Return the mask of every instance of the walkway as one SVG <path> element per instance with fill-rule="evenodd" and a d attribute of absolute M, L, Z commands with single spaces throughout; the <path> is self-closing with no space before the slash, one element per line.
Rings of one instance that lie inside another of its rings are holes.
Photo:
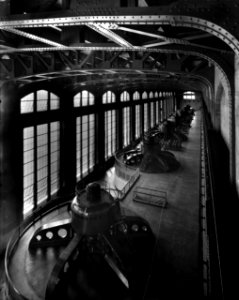
<path fill-rule="evenodd" d="M 129 208 L 139 215 L 147 219 L 157 237 L 157 242 L 152 259 L 152 270 L 149 276 L 144 299 L 174 299 L 171 297 L 183 297 L 183 299 L 198 299 L 201 295 L 201 280 L 199 260 L 200 260 L 199 243 L 199 191 L 200 149 L 200 135 L 201 113 L 197 112 L 191 125 L 187 142 L 184 142 L 182 151 L 172 151 L 181 165 L 179 169 L 171 173 L 149 174 L 141 173 L 141 177 L 123 201 L 122 206 Z M 133 201 L 133 192 L 137 186 L 158 189 L 167 193 L 167 199 L 168 203 L 167 208 L 163 208 L 145 204 L 138 203 Z"/>

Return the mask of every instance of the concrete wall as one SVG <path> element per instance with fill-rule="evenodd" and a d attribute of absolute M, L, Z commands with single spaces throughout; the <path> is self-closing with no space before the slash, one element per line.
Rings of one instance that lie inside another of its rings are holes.
<path fill-rule="evenodd" d="M 239 57 L 235 55 L 235 160 L 236 160 L 235 165 L 236 171 L 235 169 L 236 181 L 236 185 L 238 194 L 239 196 Z"/>
<path fill-rule="evenodd" d="M 220 130 L 223 137 L 228 147 L 230 148 L 230 116 L 229 103 L 230 91 L 225 77 L 221 70 L 216 67 L 215 68 L 215 78 L 214 85 L 215 95 L 215 99 L 213 102 L 213 114 L 212 118 L 214 129 L 219 130 Z"/>

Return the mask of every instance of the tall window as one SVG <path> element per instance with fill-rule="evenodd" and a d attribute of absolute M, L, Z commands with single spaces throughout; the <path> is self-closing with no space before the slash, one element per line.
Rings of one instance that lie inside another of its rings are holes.
<path fill-rule="evenodd" d="M 135 108 L 135 138 L 139 138 L 140 136 L 140 125 L 141 127 L 140 120 L 140 105 L 136 105 Z"/>
<path fill-rule="evenodd" d="M 29 94 L 21 98 L 21 109 L 20 107 L 21 114 L 37 112 L 45 111 L 50 110 L 54 110 L 59 109 L 60 102 L 59 101 L 59 97 L 53 93 L 50 92 L 46 90 L 39 90 L 37 91 Z"/>
<path fill-rule="evenodd" d="M 154 96 L 153 92 L 151 92 L 150 91 L 149 96 L 150 99 L 154 98 Z"/>
<path fill-rule="evenodd" d="M 47 108 L 48 104 L 48 92 L 44 90 L 40 90 L 38 91 L 37 92 L 37 111 L 46 111 L 48 107 Z"/>
<path fill-rule="evenodd" d="M 105 119 L 104 117 L 105 123 L 105 159 L 107 159 L 111 157 L 116 150 L 116 110 L 105 111 Z"/>
<path fill-rule="evenodd" d="M 144 131 L 145 133 L 148 129 L 148 103 L 145 103 L 144 106 Z"/>
<path fill-rule="evenodd" d="M 23 169 L 24 182 L 23 185 L 23 198 L 24 202 L 23 205 L 23 211 L 24 215 L 31 211 L 34 207 L 34 151 L 34 127 L 29 127 L 24 129 L 23 134 L 23 139 L 24 144 L 23 149 L 24 153 L 23 164 L 24 162 Z"/>
<path fill-rule="evenodd" d="M 85 90 L 83 90 L 74 96 L 74 107 L 78 107 L 85 106 L 93 105 L 95 104 L 95 100 L 94 95 L 89 92 Z"/>
<path fill-rule="evenodd" d="M 130 107 L 124 107 L 123 110 L 123 141 L 124 147 L 129 145 L 130 143 Z"/>
<path fill-rule="evenodd" d="M 155 123 L 155 115 L 154 106 L 154 102 L 151 102 L 150 105 L 150 122 L 151 128 L 154 127 Z"/>
<path fill-rule="evenodd" d="M 58 121 L 41 124 L 38 118 L 32 118 L 32 125 L 27 127 L 23 128 L 23 212 L 24 216 L 44 201 L 50 199 L 60 188 L 59 180 L 60 164 L 60 124 Z M 21 98 L 20 107 L 20 111 L 22 115 L 30 113 L 34 113 L 56 110 L 60 108 L 60 100 L 58 96 L 46 90 L 38 90 Z"/>
<path fill-rule="evenodd" d="M 174 111 L 178 110 L 177 109 L 177 104 L 176 100 L 175 93 L 173 93 L 173 99 L 174 107 Z"/>
<path fill-rule="evenodd" d="M 50 122 L 52 123 L 43 124 L 24 128 L 23 131 L 23 174 L 24 178 L 23 187 L 23 194 L 24 204 L 23 211 L 24 215 L 31 211 L 32 209 L 45 200 L 49 199 L 51 195 L 55 194 L 59 189 L 60 149 L 60 126 L 59 122 Z"/>
<path fill-rule="evenodd" d="M 164 117 L 163 110 L 163 101 L 161 98 L 160 103 L 160 121 L 162 122 Z"/>
<path fill-rule="evenodd" d="M 91 114 L 82 116 L 76 118 L 76 157 L 77 161 L 76 172 L 77 179 L 83 178 L 93 169 L 95 162 L 95 114 Z"/>
<path fill-rule="evenodd" d="M 158 124 L 159 124 L 159 101 L 157 101 L 155 105 L 156 105 L 156 112 L 155 116 L 156 118 L 155 123 Z"/>
<path fill-rule="evenodd" d="M 120 101 L 123 102 L 129 101 L 130 99 L 129 93 L 125 91 L 122 93 L 121 93 L 120 97 Z"/>
<path fill-rule="evenodd" d="M 167 118 L 168 116 L 167 112 L 168 114 L 167 109 L 167 100 L 166 97 L 163 101 L 163 106 L 164 118 Z"/>
<path fill-rule="evenodd" d="M 155 92 L 154 95 L 155 98 L 158 98 L 159 97 L 158 92 Z"/>
<path fill-rule="evenodd" d="M 112 103 L 114 103 L 116 100 L 115 94 L 110 91 L 107 91 L 107 92 L 103 94 L 102 100 L 103 104 Z"/>
<path fill-rule="evenodd" d="M 184 92 L 183 97 L 184 100 L 195 100 L 196 99 L 195 94 L 195 93 L 191 91 L 186 91 L 188 92 Z"/>
<path fill-rule="evenodd" d="M 169 94 L 168 102 L 169 106 L 168 104 L 169 108 L 169 113 L 170 115 L 173 111 L 173 99 L 171 91 Z"/>

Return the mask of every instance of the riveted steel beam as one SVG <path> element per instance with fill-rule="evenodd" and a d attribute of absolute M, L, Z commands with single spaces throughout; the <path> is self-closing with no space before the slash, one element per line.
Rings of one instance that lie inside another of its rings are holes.
<path fill-rule="evenodd" d="M 87 55 L 86 56 L 81 62 L 80 61 L 79 68 L 83 68 L 87 62 L 88 64 L 89 62 L 89 61 L 92 57 L 93 56 L 93 52 L 91 52 Z"/>
<path fill-rule="evenodd" d="M 128 15 L 124 16 L 114 16 L 83 16 L 60 18 L 36 19 L 26 20 L 16 21 L 18 20 L 10 21 L 0 21 L 0 29 L 5 29 L 15 27 L 23 28 L 26 27 L 35 27 L 58 26 L 90 25 L 94 22 L 98 26 L 110 23 L 120 25 L 157 25 L 166 25 L 186 27 L 196 28 L 209 33 L 217 37 L 222 40 L 239 56 L 239 43 L 238 39 L 234 36 L 227 30 L 213 22 L 201 18 L 195 17 L 191 17 L 183 15 L 143 15 L 139 16 L 135 15 L 131 16 Z"/>
<path fill-rule="evenodd" d="M 4 28 L 4 30 L 24 37 L 27 38 L 44 43 L 55 47 L 67 47 L 59 43 L 54 42 L 48 39 L 40 37 L 36 35 L 24 32 L 20 30 L 13 28 Z"/>
<path fill-rule="evenodd" d="M 51 55 L 50 60 L 48 59 L 47 61 L 46 59 L 43 55 L 42 53 L 35 52 L 34 54 L 34 58 L 38 60 L 44 67 L 47 72 L 51 72 L 54 71 L 54 62 L 55 60 L 53 55 Z"/>
<path fill-rule="evenodd" d="M 221 59 L 218 58 L 213 52 L 203 51 L 200 50 L 195 47 L 190 47 L 183 45 L 172 45 L 165 48 L 156 49 L 147 53 L 143 53 L 142 59 L 133 59 L 133 63 L 132 63 L 131 68 L 139 68 L 139 66 L 142 70 L 144 66 L 143 63 L 146 59 L 149 59 L 151 52 L 160 54 L 163 53 L 167 54 L 172 53 L 177 54 L 181 53 L 185 55 L 190 55 L 202 57 L 218 67 L 224 74 L 227 73 L 225 76 L 227 78 L 231 71 L 226 71 Z M 114 48 L 115 52 L 112 57 L 105 55 L 110 50 L 104 47 L 99 49 L 104 50 L 102 55 L 103 59 L 103 65 L 102 62 L 97 66 L 103 68 L 104 66 L 108 68 L 112 68 L 112 63 L 122 52 L 122 47 Z M 89 62 L 91 55 L 83 59 L 82 65 L 80 66 L 79 62 L 74 63 L 74 69 L 83 68 L 87 62 Z M 30 58 L 32 54 L 31 51 L 27 52 L 26 50 L 26 53 Z M 50 47 L 49 52 L 55 48 Z M 53 57 L 55 57 L 54 50 L 52 53 Z M 75 54 L 76 47 L 74 47 L 73 49 Z M 154 58 L 151 58 L 151 61 L 154 61 Z M 43 52 L 39 51 L 39 55 Z M 139 61 L 141 63 L 134 63 Z M 70 69 L 73 67 L 69 65 Z M 94 52 L 88 51 L 93 54 Z M 92 50 L 90 47 L 88 50 Z M 127 48 L 126 51 L 130 51 Z M 77 51 L 77 57 L 79 54 Z M 33 72 L 37 74 L 37 71 Z M 54 68 L 54 66 L 51 67 Z"/>
<path fill-rule="evenodd" d="M 31 56 L 29 56 L 15 55 L 14 58 L 16 61 L 14 65 L 15 65 L 15 76 L 19 76 L 21 74 L 29 75 L 33 74 L 33 57 Z"/>
<path fill-rule="evenodd" d="M 123 47 L 126 47 L 133 48 L 133 45 L 132 45 L 120 36 L 113 32 L 104 24 L 98 24 L 90 23 L 86 25 L 88 26 L 88 27 L 94 30 L 100 34 L 108 38 L 113 41 L 117 44 Z"/>

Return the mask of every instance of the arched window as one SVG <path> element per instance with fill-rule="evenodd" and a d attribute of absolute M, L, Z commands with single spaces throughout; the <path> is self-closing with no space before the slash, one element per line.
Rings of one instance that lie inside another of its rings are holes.
<path fill-rule="evenodd" d="M 32 93 L 25 96 L 26 97 L 21 98 L 21 113 L 30 113 L 34 111 L 34 93 Z"/>
<path fill-rule="evenodd" d="M 56 95 L 52 93 L 50 93 L 50 110 L 54 110 L 59 109 L 60 104 L 59 99 L 60 98 Z"/>
<path fill-rule="evenodd" d="M 151 92 L 150 91 L 149 96 L 150 99 L 154 98 L 154 96 L 153 92 Z"/>
<path fill-rule="evenodd" d="M 133 95 L 133 100 L 139 100 L 140 99 L 140 95 L 138 91 L 136 91 Z"/>
<path fill-rule="evenodd" d="M 55 120 L 55 114 L 53 120 L 53 115 L 49 112 L 48 121 L 41 118 L 41 112 L 59 109 L 60 105 L 60 101 L 58 96 L 46 90 L 38 90 L 21 98 L 21 106 L 20 111 L 23 118 L 25 113 L 39 113 L 39 117 L 35 118 L 31 118 L 31 122 L 28 126 L 23 128 L 23 215 L 26 216 L 34 208 L 44 201 L 50 199 L 52 195 L 56 194 L 60 187 L 60 122 Z"/>
<path fill-rule="evenodd" d="M 142 95 L 142 99 L 147 99 L 148 97 L 147 92 L 144 92 Z"/>
<path fill-rule="evenodd" d="M 195 100 L 196 99 L 195 94 L 195 93 L 191 91 L 186 91 L 188 92 L 184 92 L 183 95 L 183 99 L 186 100 Z"/>
<path fill-rule="evenodd" d="M 159 92 L 159 97 L 162 97 L 162 92 Z"/>
<path fill-rule="evenodd" d="M 83 90 L 74 96 L 74 107 L 78 107 L 85 106 L 94 105 L 95 103 L 95 99 L 93 94 L 85 90 Z"/>
<path fill-rule="evenodd" d="M 114 103 L 116 100 L 115 94 L 110 91 L 107 91 L 107 92 L 103 94 L 102 98 L 102 102 L 103 104 Z"/>
<path fill-rule="evenodd" d="M 157 98 L 159 97 L 158 92 L 155 92 L 154 97 Z"/>
<path fill-rule="evenodd" d="M 48 98 L 48 92 L 44 90 L 40 90 L 36 92 L 37 94 L 37 111 L 45 111 L 47 110 Z"/>
<path fill-rule="evenodd" d="M 129 101 L 130 99 L 129 93 L 125 91 L 122 93 L 121 93 L 120 97 L 120 101 L 123 102 Z"/>
<path fill-rule="evenodd" d="M 37 91 L 29 94 L 21 98 L 21 109 L 20 107 L 21 114 L 28 113 L 38 112 L 59 109 L 60 103 L 59 97 L 53 93 L 50 92 L 46 90 L 39 90 Z"/>

